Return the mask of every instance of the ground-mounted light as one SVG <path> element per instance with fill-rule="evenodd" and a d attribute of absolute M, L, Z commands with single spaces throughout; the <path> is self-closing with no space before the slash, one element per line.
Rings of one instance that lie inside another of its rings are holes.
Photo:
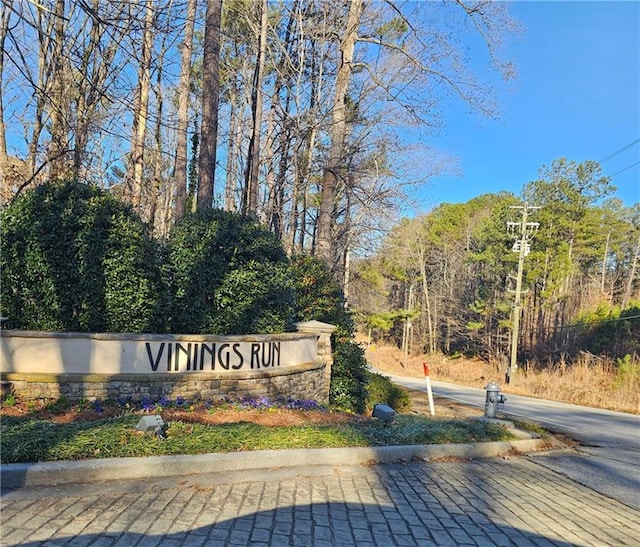
<path fill-rule="evenodd" d="M 396 414 L 395 410 L 388 405 L 379 403 L 374 405 L 373 409 L 372 416 L 379 419 L 386 425 L 392 422 Z"/>
<path fill-rule="evenodd" d="M 150 415 L 142 417 L 138 423 L 135 428 L 136 430 L 146 434 L 153 434 L 159 437 L 164 438 L 165 436 L 166 424 L 160 415 Z"/>

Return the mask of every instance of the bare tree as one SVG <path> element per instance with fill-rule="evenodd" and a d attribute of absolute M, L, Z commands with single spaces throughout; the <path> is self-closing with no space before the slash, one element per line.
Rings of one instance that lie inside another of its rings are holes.
<path fill-rule="evenodd" d="M 4 94 L 3 90 L 5 49 L 5 42 L 8 32 L 12 0 L 8 0 L 6 4 L 4 2 L 0 7 L 0 166 L 2 173 L 2 177 L 0 180 L 0 186 L 4 188 L 5 182 L 5 174 L 8 167 L 8 157 L 6 141 L 6 131 L 4 117 Z"/>
<path fill-rule="evenodd" d="M 241 207 L 267 221 L 291 252 L 312 251 L 325 258 L 348 282 L 349 256 L 363 242 L 365 228 L 377 230 L 366 211 L 385 216 L 404 192 L 392 173 L 401 157 L 398 134 L 409 122 L 427 131 L 444 87 L 487 114 L 491 112 L 474 80 L 463 70 L 464 56 L 455 52 L 443 31 L 410 3 L 314 0 L 296 0 L 279 4 L 262 1 L 226 0 L 223 22 L 222 0 L 207 0 L 202 64 L 195 50 L 197 0 L 134 3 L 51 0 L 47 3 L 20 2 L 22 36 L 9 30 L 10 61 L 20 82 L 27 82 L 30 89 L 23 130 L 30 144 L 23 156 L 30 161 L 30 179 L 71 168 L 74 177 L 83 178 L 96 166 L 94 179 L 121 192 L 129 184 L 129 198 L 145 215 L 153 199 L 162 195 L 163 225 L 168 219 L 164 204 L 175 198 L 176 218 L 183 214 L 187 160 L 187 122 L 191 111 L 189 91 L 204 92 L 200 134 L 198 208 L 213 206 L 217 149 L 226 157 L 225 209 Z M 494 46 L 497 26 L 491 22 L 501 8 L 485 3 L 469 5 L 450 1 L 433 9 L 455 11 Z M 166 186 L 167 163 L 159 149 L 176 150 L 170 192 Z M 29 35 L 37 37 L 39 60 L 24 46 Z M 161 97 L 177 96 L 175 115 L 171 103 Z M 62 53 L 57 49 L 56 35 L 64 38 Z M 167 39 L 166 58 L 157 49 Z M 64 10 L 62 22 L 54 14 Z"/>
<path fill-rule="evenodd" d="M 358 35 L 358 31 L 363 10 L 363 0 L 350 0 L 347 21 L 341 37 L 339 65 L 336 78 L 335 95 L 332 111 L 331 142 L 327 164 L 323 171 L 323 177 L 317 227 L 317 242 L 316 246 L 317 254 L 331 265 L 334 259 L 333 236 L 334 208 L 337 186 L 343 170 L 344 146 L 347 129 L 346 99 L 349 85 L 351 81 L 352 67 L 355 46 Z"/>
<path fill-rule="evenodd" d="M 69 150 L 69 97 L 65 90 L 70 84 L 67 71 L 68 62 L 63 53 L 67 18 L 65 16 L 65 0 L 56 0 L 53 28 L 53 42 L 52 55 L 49 66 L 53 74 L 49 106 L 50 110 L 49 114 L 51 130 L 51 137 L 48 150 L 47 158 L 50 164 L 50 178 L 65 178 L 68 173 L 66 162 L 66 157 Z"/>
<path fill-rule="evenodd" d="M 229 83 L 228 95 L 229 111 L 229 124 L 226 168 L 227 172 L 226 176 L 225 191 L 224 209 L 228 211 L 236 211 L 236 202 L 235 195 L 237 183 L 237 154 L 242 136 L 240 130 L 241 114 L 237 87 L 234 77 L 233 81 Z"/>
<path fill-rule="evenodd" d="M 153 0 L 147 0 L 145 6 L 145 16 L 142 43 L 142 48 L 134 110 L 133 134 L 131 144 L 131 170 L 128 180 L 129 186 L 128 190 L 133 208 L 140 209 L 143 181 L 145 139 L 146 137 L 149 103 L 149 96 L 151 81 L 151 68 L 153 41 L 153 19 L 154 13 Z"/>
<path fill-rule="evenodd" d="M 187 150 L 189 115 L 189 104 L 192 52 L 197 0 L 188 0 L 184 31 L 184 39 L 182 44 L 180 80 L 178 90 L 178 105 L 177 138 L 176 156 L 174 174 L 176 192 L 175 201 L 175 221 L 179 220 L 184 215 L 187 190 Z"/>
<path fill-rule="evenodd" d="M 213 204 L 216 161 L 216 151 L 218 124 L 218 107 L 220 91 L 219 72 L 220 50 L 220 38 L 222 7 L 222 0 L 207 0 L 204 41 L 202 115 L 199 165 L 200 177 L 197 199 L 197 206 L 199 210 L 210 209 Z"/>
<path fill-rule="evenodd" d="M 256 214 L 258 205 L 260 156 L 261 125 L 262 119 L 263 97 L 262 83 L 265 64 L 268 15 L 267 0 L 260 0 L 260 25 L 257 34 L 258 41 L 257 56 L 254 73 L 251 97 L 252 126 L 251 137 L 249 143 L 247 164 L 245 174 L 245 183 L 243 196 L 242 209 L 243 214 Z"/>
<path fill-rule="evenodd" d="M 622 299 L 622 308 L 624 309 L 629 303 L 633 294 L 634 283 L 638 282 L 637 270 L 638 262 L 640 258 L 640 229 L 638 234 L 634 249 L 627 281 Z"/>

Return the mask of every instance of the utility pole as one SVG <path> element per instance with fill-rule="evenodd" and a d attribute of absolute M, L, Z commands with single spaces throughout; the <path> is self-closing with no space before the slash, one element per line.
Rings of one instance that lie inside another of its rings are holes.
<path fill-rule="evenodd" d="M 523 206 L 512 206 L 511 209 L 518 209 L 522 211 L 522 217 L 521 222 L 507 222 L 507 233 L 517 238 L 512 248 L 512 252 L 517 252 L 519 256 L 513 312 L 513 320 L 510 361 L 505 378 L 505 382 L 509 385 L 511 378 L 515 375 L 517 368 L 517 356 L 519 332 L 519 326 L 521 310 L 522 279 L 523 273 L 524 259 L 530 252 L 530 241 L 539 228 L 539 223 L 535 222 L 527 222 L 529 211 L 541 209 L 537 207 L 530 206 L 525 202 Z"/>

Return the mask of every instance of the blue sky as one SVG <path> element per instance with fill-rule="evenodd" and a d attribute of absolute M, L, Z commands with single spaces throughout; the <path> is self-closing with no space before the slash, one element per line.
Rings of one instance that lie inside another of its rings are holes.
<path fill-rule="evenodd" d="M 580 162 L 587 160 L 600 161 L 635 141 L 639 141 L 602 164 L 604 175 L 614 175 L 611 183 L 619 188 L 615 195 L 628 206 L 640 202 L 640 163 L 620 172 L 640 160 L 640 1 L 583 2 L 515 1 L 510 11 L 525 29 L 521 36 L 508 40 L 502 55 L 515 61 L 520 76 L 510 92 L 503 84 L 498 98 L 502 115 L 500 120 L 480 119 L 457 106 L 444 113 L 446 127 L 430 141 L 433 146 L 458 158 L 460 175 L 433 177 L 423 191 L 422 200 L 427 209 L 443 202 L 465 202 L 477 195 L 504 190 L 519 194 L 526 182 L 536 179 L 540 168 L 561 157 Z"/>

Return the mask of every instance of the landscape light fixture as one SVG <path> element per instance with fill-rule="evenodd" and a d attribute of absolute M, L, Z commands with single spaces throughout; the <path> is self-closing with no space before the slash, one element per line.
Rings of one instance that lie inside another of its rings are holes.
<path fill-rule="evenodd" d="M 374 404 L 372 416 L 379 419 L 383 422 L 385 426 L 392 422 L 395 416 L 396 412 L 388 404 Z"/>
<path fill-rule="evenodd" d="M 150 415 L 142 417 L 138 423 L 135 428 L 136 430 L 146 434 L 153 434 L 161 438 L 165 438 L 166 436 L 165 432 L 166 428 L 166 424 L 160 415 Z"/>

